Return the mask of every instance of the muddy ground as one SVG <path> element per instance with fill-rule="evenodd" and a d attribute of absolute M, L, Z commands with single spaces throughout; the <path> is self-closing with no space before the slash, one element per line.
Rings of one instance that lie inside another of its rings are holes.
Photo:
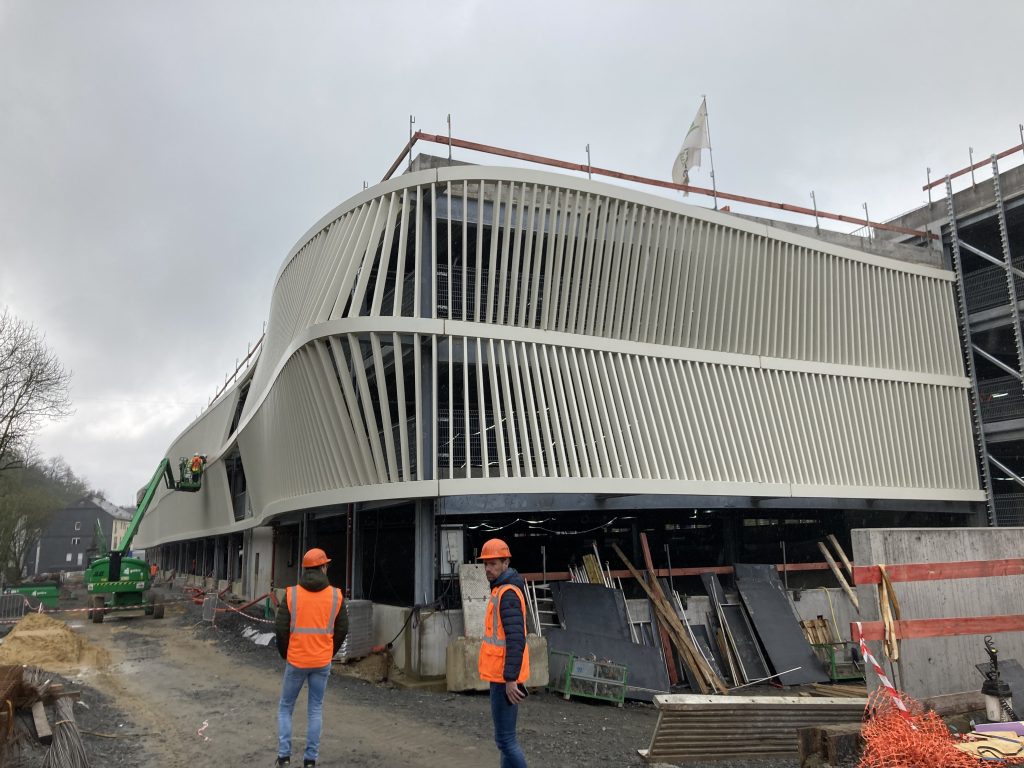
<path fill-rule="evenodd" d="M 272 766 L 276 752 L 276 709 L 283 664 L 274 647 L 259 646 L 241 636 L 241 630 L 250 625 L 267 632 L 271 626 L 230 614 L 219 614 L 214 625 L 202 620 L 200 608 L 184 600 L 169 606 L 164 620 L 111 614 L 102 625 L 89 623 L 81 613 L 64 617 L 75 630 L 108 651 L 109 663 L 57 670 L 83 693 L 76 712 L 93 766 Z M 331 677 L 324 705 L 325 717 L 319 766 L 478 768 L 499 763 L 493 742 L 486 694 L 449 694 L 400 689 L 389 683 L 375 683 L 341 671 Z M 532 768 L 570 768 L 574 766 L 643 766 L 636 749 L 648 746 L 658 713 L 649 705 L 627 703 L 624 708 L 578 701 L 539 691 L 520 708 L 519 736 Z M 300 759 L 305 730 L 304 693 L 295 709 L 293 754 Z M 29 748 L 13 761 L 12 768 L 35 768 L 42 765 L 43 748 Z M 716 761 L 715 768 L 755 765 L 765 768 L 790 768 L 796 760 L 746 762 Z M 382 668 L 374 658 L 358 664 L 357 674 L 376 680 Z M 181 594 L 167 595 L 181 601 Z"/>

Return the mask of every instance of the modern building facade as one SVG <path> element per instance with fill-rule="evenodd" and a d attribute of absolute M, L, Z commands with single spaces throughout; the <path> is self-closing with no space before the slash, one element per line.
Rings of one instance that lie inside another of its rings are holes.
<path fill-rule="evenodd" d="M 277 278 L 264 339 L 256 361 L 167 450 L 172 461 L 199 450 L 210 457 L 201 493 L 160 491 L 136 541 L 164 566 L 236 582 L 249 597 L 295 579 L 300 551 L 316 543 L 334 556 L 332 580 L 356 596 L 399 605 L 426 604 L 450 593 L 449 574 L 497 530 L 510 539 L 521 570 L 562 570 L 575 548 L 619 542 L 630 552 L 643 529 L 679 563 L 701 565 L 778 556 L 779 539 L 813 543 L 825 530 L 843 533 L 850 524 L 891 525 L 895 519 L 977 521 L 986 508 L 973 444 L 970 393 L 958 331 L 953 272 L 918 247 L 826 238 L 589 180 L 536 171 L 468 165 L 435 167 L 421 157 L 416 170 L 363 191 L 318 220 L 288 254 Z"/>

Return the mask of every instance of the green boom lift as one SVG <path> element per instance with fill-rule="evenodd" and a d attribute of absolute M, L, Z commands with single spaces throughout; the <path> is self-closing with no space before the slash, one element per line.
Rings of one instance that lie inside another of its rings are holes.
<path fill-rule="evenodd" d="M 197 455 L 190 459 L 183 456 L 178 463 L 180 480 L 176 481 L 168 458 L 162 461 L 148 485 L 120 545 L 92 562 L 85 571 L 84 580 L 88 591 L 92 596 L 92 607 L 89 615 L 94 622 L 101 623 L 106 612 L 112 608 L 142 608 L 154 618 L 163 618 L 164 605 L 155 603 L 155 595 L 145 596 L 151 585 L 149 567 L 144 560 L 128 557 L 132 542 L 161 482 L 170 490 L 196 492 L 201 489 L 202 474 L 205 468 L 205 456 Z"/>

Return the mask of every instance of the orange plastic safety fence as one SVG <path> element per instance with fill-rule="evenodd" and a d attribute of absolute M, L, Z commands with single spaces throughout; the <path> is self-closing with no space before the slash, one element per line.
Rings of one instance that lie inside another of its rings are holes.
<path fill-rule="evenodd" d="M 901 692 L 900 696 L 910 712 L 910 717 L 906 717 L 897 710 L 888 691 L 879 687 L 870 696 L 862 732 L 865 745 L 858 768 L 977 768 L 983 764 L 991 764 L 954 747 L 960 739 L 952 733 L 940 717 L 933 711 L 925 712 L 920 703 Z M 1024 759 L 1000 760 L 1002 765 L 1024 765 Z"/>

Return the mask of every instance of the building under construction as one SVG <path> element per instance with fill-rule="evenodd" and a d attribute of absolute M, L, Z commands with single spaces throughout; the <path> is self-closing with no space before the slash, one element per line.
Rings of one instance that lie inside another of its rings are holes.
<path fill-rule="evenodd" d="M 566 174 L 477 165 L 420 155 L 407 172 L 363 191 L 322 217 L 297 241 L 277 276 L 264 339 L 231 384 L 168 448 L 167 457 L 208 454 L 203 490 L 194 495 L 160 491 L 136 541 L 164 569 L 225 581 L 248 598 L 295 581 L 302 550 L 319 545 L 332 555 L 330 578 L 351 596 L 390 606 L 458 605 L 453 576 L 496 531 L 509 542 L 519 571 L 557 575 L 588 551 L 614 563 L 612 543 L 636 555 L 644 531 L 660 564 L 696 569 L 742 562 L 806 564 L 802 578 L 815 578 L 819 541 L 830 533 L 847 542 L 850 528 L 1020 523 L 1024 401 L 1018 296 L 1024 219 L 1024 171 L 1015 168 L 858 237 L 736 215 Z"/>

